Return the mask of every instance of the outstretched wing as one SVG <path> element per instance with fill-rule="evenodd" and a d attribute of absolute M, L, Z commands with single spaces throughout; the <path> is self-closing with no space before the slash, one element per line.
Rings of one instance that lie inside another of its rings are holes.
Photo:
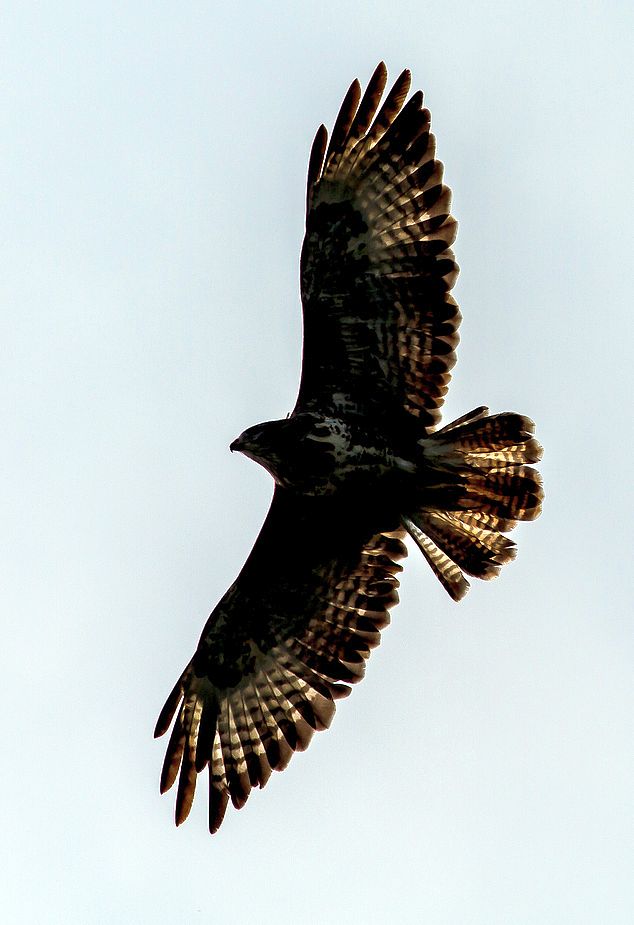
<path fill-rule="evenodd" d="M 339 112 L 327 150 L 327 130 L 321 125 L 311 151 L 308 175 L 306 232 L 302 251 L 301 280 L 304 321 L 304 346 L 301 386 L 295 410 L 341 411 L 354 409 L 389 416 L 402 409 L 419 418 L 424 428 L 436 426 L 455 360 L 460 312 L 449 292 L 459 272 L 450 248 L 458 228 L 450 212 L 450 190 L 442 184 L 443 165 L 435 159 L 435 139 L 430 130 L 430 112 L 422 106 L 423 94 L 417 91 L 403 107 L 412 78 L 407 70 L 400 75 L 379 111 L 387 76 L 385 65 L 379 64 L 361 100 L 359 82 L 353 82 Z"/>
<path fill-rule="evenodd" d="M 380 631 L 389 621 L 388 609 L 397 602 L 399 560 L 407 554 L 399 531 L 379 535 L 363 510 L 339 501 L 293 498 L 277 487 L 269 513 L 241 574 L 216 607 L 203 630 L 197 652 L 172 691 L 158 720 L 155 735 L 163 735 L 177 713 L 163 768 L 161 792 L 170 788 L 180 773 L 176 803 L 176 824 L 185 820 L 193 802 L 197 773 L 209 767 L 209 827 L 215 833 L 222 822 L 229 799 L 237 809 L 244 805 L 253 787 L 263 787 L 273 770 L 283 770 L 294 751 L 306 749 L 314 731 L 327 728 L 335 711 L 334 700 L 351 692 L 347 685 L 361 680 L 370 650 L 380 643 Z"/>

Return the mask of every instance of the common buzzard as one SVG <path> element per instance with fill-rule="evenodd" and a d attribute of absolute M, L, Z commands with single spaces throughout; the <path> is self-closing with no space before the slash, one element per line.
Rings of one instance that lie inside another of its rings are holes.
<path fill-rule="evenodd" d="M 543 496 L 538 474 L 528 466 L 542 456 L 531 419 L 515 413 L 493 414 L 483 406 L 436 430 L 454 362 L 461 316 L 451 293 L 458 271 L 451 248 L 456 228 L 422 93 L 417 91 L 405 105 L 411 77 L 405 69 L 380 105 L 388 73 L 381 62 L 362 96 L 356 79 L 344 99 L 330 139 L 323 124 L 315 137 L 308 167 L 306 231 L 301 256 L 301 290 L 304 326 L 303 365 L 298 400 L 289 417 L 249 428 L 230 445 L 264 466 L 275 479 L 274 497 L 263 528 L 239 576 L 210 615 L 195 653 L 168 698 L 154 732 L 163 735 L 176 715 L 160 780 L 163 793 L 178 779 L 175 823 L 181 824 L 190 812 L 198 773 L 209 768 L 209 831 L 220 827 L 229 801 L 242 808 L 254 786 L 264 787 L 272 771 L 284 769 L 294 751 L 306 749 L 314 731 L 329 727 L 338 700 L 364 675 L 365 664 L 395 606 L 407 531 L 453 600 L 461 599 L 469 587 L 465 574 L 489 580 L 515 555 L 515 545 L 505 534 L 519 522 L 537 517 Z"/>

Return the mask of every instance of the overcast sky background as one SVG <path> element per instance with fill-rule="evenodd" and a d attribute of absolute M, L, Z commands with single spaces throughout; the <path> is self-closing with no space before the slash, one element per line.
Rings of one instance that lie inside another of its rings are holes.
<path fill-rule="evenodd" d="M 23 923 L 423 923 L 430 925 L 622 925 L 634 921 L 632 525 L 631 130 L 631 5 L 625 2 L 353 3 L 60 3 L 5 3 L 0 40 L 3 77 L 1 330 L 3 605 L 0 871 L 4 922 Z M 545 509 L 540 521 L 516 531 L 521 553 L 496 583 L 478 583 L 459 606 L 448 598 L 419 554 L 408 559 L 399 605 L 362 682 L 339 708 L 333 725 L 238 813 L 230 809 L 218 836 L 207 835 L 205 785 L 185 826 L 173 827 L 173 795 L 158 796 L 158 779 L 166 741 L 151 739 L 158 710 L 195 647 L 203 622 L 243 564 L 267 510 L 273 484 L 264 470 L 228 451 L 228 443 L 249 424 L 286 415 L 296 398 L 302 339 L 297 280 L 307 158 L 318 123 L 330 125 L 353 77 L 365 84 L 381 57 L 394 77 L 407 65 L 426 96 L 460 227 L 456 251 L 462 271 L 456 291 L 465 319 L 446 421 L 482 403 L 534 416 L 544 448 Z"/>

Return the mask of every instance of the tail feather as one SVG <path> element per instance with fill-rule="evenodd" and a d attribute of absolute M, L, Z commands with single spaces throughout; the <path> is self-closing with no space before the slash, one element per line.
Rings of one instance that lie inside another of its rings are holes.
<path fill-rule="evenodd" d="M 422 552 L 434 572 L 445 589 L 455 602 L 462 599 L 470 588 L 469 582 L 465 578 L 459 566 L 445 553 L 435 543 L 418 525 L 414 520 L 405 515 L 402 519 L 403 525 L 412 537 Z"/>
<path fill-rule="evenodd" d="M 487 407 L 480 407 L 419 441 L 421 482 L 413 509 L 402 516 L 402 522 L 453 599 L 459 600 L 470 587 L 465 574 L 487 580 L 496 576 L 503 565 L 515 558 L 516 545 L 503 534 L 513 529 L 519 521 L 533 520 L 540 514 L 543 495 L 541 479 L 537 471 L 527 465 L 541 459 L 542 448 L 534 436 L 534 423 L 527 417 L 513 413 L 489 415 Z"/>
<path fill-rule="evenodd" d="M 512 560 L 516 554 L 515 543 L 498 531 L 487 530 L 464 523 L 458 515 L 439 512 L 429 512 L 421 517 L 420 522 L 427 535 L 465 572 L 472 576 L 487 580 L 499 574 L 501 566 Z"/>
<path fill-rule="evenodd" d="M 477 510 L 508 521 L 519 521 L 534 520 L 540 513 L 543 495 L 540 477 L 536 471 L 526 466 L 500 466 L 499 468 L 491 469 L 483 473 L 478 472 L 467 476 L 464 496 L 460 500 L 460 507 L 469 510 Z"/>
<path fill-rule="evenodd" d="M 481 406 L 439 430 L 424 440 L 424 444 L 431 442 L 439 449 L 460 454 L 464 462 L 485 468 L 493 468 L 500 462 L 517 464 L 538 462 L 542 456 L 542 447 L 534 437 L 535 423 L 526 416 L 509 412 L 489 415 L 488 408 Z"/>

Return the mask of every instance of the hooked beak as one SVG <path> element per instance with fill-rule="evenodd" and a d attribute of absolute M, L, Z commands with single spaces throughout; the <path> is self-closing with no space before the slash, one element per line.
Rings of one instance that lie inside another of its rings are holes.
<path fill-rule="evenodd" d="M 247 447 L 248 443 L 244 438 L 244 434 L 240 434 L 230 445 L 229 448 L 231 452 L 243 452 Z"/>

